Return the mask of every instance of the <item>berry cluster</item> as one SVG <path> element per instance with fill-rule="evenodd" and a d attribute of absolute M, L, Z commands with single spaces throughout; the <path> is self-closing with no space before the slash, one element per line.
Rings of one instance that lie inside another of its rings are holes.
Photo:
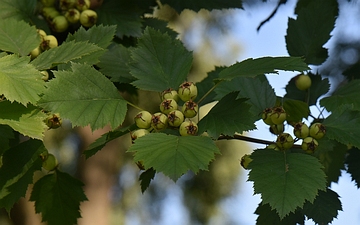
<path fill-rule="evenodd" d="M 70 25 L 78 26 L 80 24 L 85 27 L 90 27 L 96 24 L 97 18 L 97 13 L 93 10 L 90 9 L 90 0 L 41 0 L 42 6 L 41 13 L 46 20 L 49 24 L 51 29 L 55 32 L 59 33 L 67 31 Z"/>
<path fill-rule="evenodd" d="M 45 31 L 40 29 L 37 29 L 37 31 L 41 39 L 41 42 L 39 46 L 38 46 L 30 52 L 31 59 L 34 59 L 44 51 L 54 48 L 58 46 L 58 43 L 57 38 L 53 35 L 47 35 Z"/>
<path fill-rule="evenodd" d="M 198 112 L 198 105 L 193 101 L 197 95 L 197 88 L 194 83 L 190 82 L 184 82 L 179 86 L 178 90 L 168 89 L 161 93 L 162 102 L 161 102 L 159 107 L 160 111 L 153 114 L 147 111 L 141 111 L 135 116 L 134 120 L 136 124 L 139 129 L 131 133 L 132 140 L 147 134 L 151 132 L 158 132 L 164 130 L 168 128 L 175 129 L 179 130 L 179 134 L 182 136 L 196 135 L 198 131 L 198 127 L 196 123 L 189 119 L 196 116 Z M 184 102 L 182 106 L 179 106 L 180 99 Z"/>

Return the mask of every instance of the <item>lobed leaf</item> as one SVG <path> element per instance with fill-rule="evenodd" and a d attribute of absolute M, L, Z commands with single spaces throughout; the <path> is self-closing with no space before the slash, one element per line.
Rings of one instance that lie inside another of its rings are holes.
<path fill-rule="evenodd" d="M 261 58 L 255 58 L 257 59 L 250 58 L 240 62 L 236 63 L 231 66 L 226 68 L 220 72 L 219 76 L 221 80 L 231 80 L 234 78 L 243 76 L 244 77 L 253 77 L 270 73 L 278 73 L 277 70 L 292 71 L 305 71 L 310 69 L 303 60 L 302 58 L 298 57 L 263 57 Z"/>
<path fill-rule="evenodd" d="M 33 175 L 35 171 L 41 169 L 42 161 L 39 156 L 45 149 L 42 141 L 30 139 L 10 149 L 3 154 L 2 159 L 2 165 L 0 168 L 0 208 L 4 207 L 8 212 L 9 212 L 12 207 L 21 197 L 25 197 L 25 194 L 29 184 L 33 183 Z"/>
<path fill-rule="evenodd" d="M 37 2 L 35 1 L 14 0 L 1 0 L 0 9 L 0 18 L 3 19 L 8 19 L 10 18 L 18 20 L 24 20 L 28 22 L 37 17 L 34 15 L 34 11 L 35 11 L 37 6 Z"/>
<path fill-rule="evenodd" d="M 139 178 L 141 189 L 142 193 L 144 193 L 149 186 L 152 179 L 154 179 L 156 172 L 153 168 L 150 168 L 148 169 L 142 173 L 141 174 Z"/>
<path fill-rule="evenodd" d="M 48 82 L 48 88 L 44 95 L 37 104 L 42 107 L 52 112 L 58 112 L 62 118 L 66 118 L 70 120 L 74 126 L 85 126 L 90 125 L 93 130 L 101 128 L 109 124 L 112 128 L 116 128 L 124 121 L 127 110 L 127 102 L 121 96 L 112 82 L 91 66 L 82 64 L 72 64 L 72 71 L 60 71 L 54 72 L 56 78 Z"/>
<path fill-rule="evenodd" d="M 177 0 L 163 0 L 162 3 L 170 5 L 173 8 L 179 13 L 180 13 L 185 9 L 189 9 L 194 11 L 198 11 L 202 9 L 212 10 L 216 9 L 237 8 L 242 8 L 242 2 L 241 0 L 237 1 L 231 0 L 217 0 L 213 1 L 199 0 L 195 1 L 189 0 L 175 1 Z"/>
<path fill-rule="evenodd" d="M 26 57 L 19 57 L 15 55 L 8 55 L 0 58 L 0 95 L 3 94 L 10 102 L 16 101 L 26 106 L 29 103 L 36 103 L 40 99 L 39 95 L 45 91 L 45 86 L 44 82 L 41 78 L 42 74 L 37 70 L 30 63 L 29 65 L 30 58 Z"/>
<path fill-rule="evenodd" d="M 246 103 L 246 99 L 242 98 L 237 100 L 238 92 L 234 92 L 229 94 L 220 100 L 209 112 L 205 117 L 200 120 L 198 125 L 200 134 L 206 131 L 211 138 L 217 139 L 221 134 L 226 135 L 233 136 L 236 132 L 241 133 L 245 131 L 251 130 L 256 128 L 255 124 L 254 124 L 257 119 L 258 118 L 251 114 L 250 109 L 251 105 Z"/>
<path fill-rule="evenodd" d="M 347 171 L 351 176 L 352 180 L 355 181 L 356 185 L 359 190 L 360 186 L 360 150 L 357 148 L 352 147 L 348 152 L 348 154 L 346 158 Z"/>
<path fill-rule="evenodd" d="M 4 124 L 8 125 L 13 129 L 26 136 L 33 138 L 43 140 L 44 133 L 46 126 L 43 121 L 46 119 L 46 115 L 42 111 L 36 107 L 32 105 L 25 106 L 15 102 L 11 103 L 8 101 L 0 101 L 0 124 Z"/>
<path fill-rule="evenodd" d="M 21 56 L 25 56 L 29 54 L 32 50 L 39 46 L 41 41 L 39 36 L 36 30 L 35 26 L 31 26 L 23 21 L 18 21 L 12 18 L 10 19 L 5 19 L 1 20 L 0 25 L 0 50 L 6 51 L 19 54 Z"/>
<path fill-rule="evenodd" d="M 248 181 L 254 181 L 254 194 L 261 194 L 263 204 L 269 204 L 278 214 L 281 219 L 285 218 L 289 213 L 294 212 L 298 207 L 302 207 L 305 201 L 313 202 L 317 195 L 319 190 L 326 190 L 326 176 L 322 169 L 322 166 L 316 158 L 306 154 L 298 153 L 290 153 L 263 149 L 254 151 L 251 155 L 252 161 L 249 165 L 250 170 Z"/>
<path fill-rule="evenodd" d="M 220 153 L 218 148 L 210 138 L 202 136 L 181 136 L 169 135 L 162 133 L 150 133 L 135 140 L 134 144 L 128 149 L 128 152 L 134 152 L 134 162 L 143 161 L 145 169 L 153 168 L 155 170 L 163 173 L 175 181 L 189 170 L 190 170 L 196 173 L 200 170 L 207 170 L 209 162 L 213 160 L 216 153 Z"/>
<path fill-rule="evenodd" d="M 256 225 L 296 225 L 301 224 L 299 225 L 304 225 L 305 216 L 302 214 L 300 210 L 296 210 L 295 213 L 292 212 L 288 215 L 281 219 L 280 218 L 276 211 L 277 210 L 272 210 L 269 204 L 266 204 L 260 203 L 256 209 L 255 214 L 259 215 L 256 221 Z"/>
<path fill-rule="evenodd" d="M 185 81 L 192 64 L 192 54 L 188 52 L 179 40 L 172 39 L 168 34 L 164 34 L 149 27 L 146 28 L 142 37 L 138 41 L 138 47 L 134 49 L 131 53 L 133 61 L 130 65 L 131 74 L 138 79 L 131 84 L 143 90 L 156 91 L 161 92 L 169 88 L 172 88 L 177 90 L 180 84 Z"/>
<path fill-rule="evenodd" d="M 48 225 L 70 225 L 77 224 L 77 218 L 81 218 L 80 211 L 80 202 L 86 201 L 87 199 L 82 189 L 83 183 L 66 173 L 56 170 L 56 171 L 43 177 L 34 184 L 30 199 L 30 201 L 35 201 L 35 209 L 36 213 L 41 213 L 43 222 L 47 222 Z"/>
<path fill-rule="evenodd" d="M 297 122 L 302 121 L 303 118 L 308 118 L 310 111 L 308 104 L 302 101 L 290 99 L 284 99 L 283 106 L 286 112 L 287 116 L 287 121 L 292 122 Z"/>

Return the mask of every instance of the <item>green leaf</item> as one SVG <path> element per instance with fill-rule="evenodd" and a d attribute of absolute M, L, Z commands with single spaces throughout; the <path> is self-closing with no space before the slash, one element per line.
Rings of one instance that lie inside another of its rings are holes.
<path fill-rule="evenodd" d="M 139 178 L 140 182 L 141 190 L 143 194 L 149 186 L 152 179 L 154 179 L 156 172 L 153 168 L 150 168 L 148 169 L 142 173 L 141 174 Z"/>
<path fill-rule="evenodd" d="M 287 121 L 296 122 L 302 121 L 303 118 L 308 118 L 310 111 L 308 104 L 302 101 L 290 99 L 284 99 L 283 106 L 287 114 Z"/>
<path fill-rule="evenodd" d="M 319 0 L 315 1 L 312 1 L 300 8 L 298 8 L 298 14 L 296 19 L 289 18 L 286 39 L 287 48 L 289 55 L 294 56 L 305 57 L 305 62 L 309 64 L 318 65 L 322 63 L 327 59 L 328 55 L 327 49 L 323 48 L 323 45 L 331 38 L 330 32 L 333 30 L 338 13 L 338 6 L 336 0 Z M 301 4 L 302 0 L 298 2 Z"/>
<path fill-rule="evenodd" d="M 208 73 L 208 76 L 201 81 L 196 83 L 196 86 L 198 90 L 198 94 L 195 100 L 196 101 L 197 101 L 199 106 L 199 107 L 209 103 L 215 101 L 216 93 L 213 91 L 212 91 L 200 102 L 198 102 L 205 94 L 212 89 L 215 85 L 214 79 L 218 78 L 218 75 L 219 73 L 223 68 L 216 67 L 215 70 Z M 215 91 L 217 89 L 216 87 Z"/>
<path fill-rule="evenodd" d="M 42 111 L 33 105 L 29 105 L 26 107 L 16 102 L 12 103 L 8 101 L 0 101 L 0 124 L 6 124 L 23 135 L 42 140 L 44 135 L 44 133 L 46 126 L 44 122 L 43 122 L 46 116 Z"/>
<path fill-rule="evenodd" d="M 258 119 L 249 112 L 251 105 L 247 104 L 246 101 L 248 99 L 237 99 L 238 92 L 234 92 L 229 94 L 220 100 L 209 112 L 206 116 L 199 121 L 198 125 L 200 134 L 206 131 L 210 137 L 217 139 L 221 134 L 226 135 L 233 136 L 236 132 L 241 133 L 244 131 L 248 131 L 256 128 L 255 121 Z"/>
<path fill-rule="evenodd" d="M 357 148 L 351 148 L 348 152 L 348 154 L 346 158 L 347 172 L 351 175 L 353 182 L 354 180 L 356 184 L 358 189 L 360 188 L 360 150 Z"/>
<path fill-rule="evenodd" d="M 178 89 L 179 85 L 184 82 L 190 70 L 192 63 L 192 54 L 188 51 L 185 48 L 179 40 L 172 39 L 168 34 L 164 34 L 149 27 L 146 28 L 142 37 L 138 41 L 138 47 L 131 52 L 132 58 L 134 62 L 131 65 L 131 73 L 137 80 L 132 83 L 132 84 L 141 89 L 145 90 L 161 92 L 169 88 Z"/>
<path fill-rule="evenodd" d="M 342 206 L 338 194 L 330 189 L 325 190 L 327 191 L 319 191 L 318 195 L 315 199 L 313 203 L 307 202 L 304 205 L 303 210 L 302 208 L 303 213 L 307 216 L 307 218 L 311 219 L 317 224 L 329 224 L 334 220 L 332 219 L 337 218 L 338 212 L 340 210 L 342 210 Z"/>
<path fill-rule="evenodd" d="M 137 129 L 136 125 L 135 124 L 128 126 L 119 128 L 113 131 L 108 132 L 104 134 L 99 138 L 94 141 L 96 142 L 91 143 L 87 150 L 86 149 L 83 153 L 87 159 L 94 155 L 104 147 L 105 147 L 105 145 L 111 141 L 116 139 L 136 129 Z"/>
<path fill-rule="evenodd" d="M 131 47 L 127 48 L 122 45 L 113 44 L 109 49 L 100 59 L 100 62 L 96 65 L 100 68 L 100 72 L 109 77 L 111 81 L 115 82 L 124 83 L 130 83 L 136 79 L 130 74 L 129 61 L 130 63 L 130 51 Z"/>
<path fill-rule="evenodd" d="M 57 65 L 70 62 L 71 61 L 79 59 L 83 57 L 91 54 L 98 51 L 103 49 L 91 43 L 83 42 L 78 42 L 72 41 L 70 42 L 66 42 L 57 47 L 43 52 L 36 58 L 31 63 L 39 70 L 44 70 L 49 69 Z"/>
<path fill-rule="evenodd" d="M 28 140 L 10 149 L 3 154 L 2 159 L 3 164 L 0 168 L 0 208 L 4 207 L 8 212 L 17 201 L 18 201 L 20 197 L 24 197 L 28 186 L 30 184 L 33 182 L 33 173 L 37 170 L 41 170 L 42 161 L 39 155 L 46 150 L 42 142 L 37 140 Z"/>
<path fill-rule="evenodd" d="M 316 105 L 319 98 L 324 95 L 329 91 L 330 87 L 329 80 L 328 78 L 322 79 L 321 75 L 318 74 L 316 75 L 309 73 L 308 74 L 310 77 L 312 82 L 311 86 L 308 91 L 302 91 L 298 89 L 295 85 L 295 79 L 291 79 L 287 85 L 286 86 L 286 95 L 283 97 L 286 98 L 307 102 L 309 106 Z"/>
<path fill-rule="evenodd" d="M 44 95 L 38 104 L 51 112 L 56 112 L 60 113 L 61 117 L 69 119 L 73 124 L 75 126 L 86 126 L 90 124 L 92 130 L 101 128 L 109 124 L 113 128 L 118 127 L 124 121 L 127 110 L 127 102 L 121 96 L 112 82 L 91 66 L 82 64 L 72 64 L 72 71 L 60 71 L 54 72 L 56 78 L 48 82 L 48 88 Z"/>
<path fill-rule="evenodd" d="M 326 186 L 326 176 L 322 169 L 322 166 L 316 158 L 306 154 L 296 153 L 291 153 L 262 149 L 254 151 L 251 155 L 252 161 L 249 165 L 250 170 L 248 181 L 254 181 L 254 194 L 261 194 L 263 204 L 269 204 L 272 209 L 276 210 L 280 218 L 283 218 L 291 212 L 295 212 L 298 207 L 302 207 L 306 200 L 312 202 L 315 198 L 319 190 L 325 190 Z"/>
<path fill-rule="evenodd" d="M 281 220 L 278 214 L 277 214 L 275 210 L 272 210 L 269 204 L 264 204 L 260 203 L 255 212 L 255 214 L 259 215 L 256 221 L 256 225 L 296 225 L 300 224 L 303 225 L 304 223 L 305 218 L 303 214 L 298 210 L 296 210 L 294 214 L 293 212 L 290 213 L 282 219 Z"/>
<path fill-rule="evenodd" d="M 0 155 L 2 155 L 8 148 L 9 150 L 10 145 L 9 143 L 10 139 L 14 139 L 14 133 L 11 127 L 7 125 L 4 125 L 0 124 Z"/>
<path fill-rule="evenodd" d="M 159 30 L 162 33 L 167 33 L 174 39 L 176 39 L 177 38 L 179 34 L 175 31 L 172 29 L 168 27 L 168 22 L 164 20 L 159 19 L 150 17 L 146 18 L 144 18 L 143 25 L 145 27 L 151 27 L 155 29 L 155 30 Z"/>
<path fill-rule="evenodd" d="M 34 18 L 35 20 L 37 16 L 35 13 L 37 5 L 37 1 L 12 0 L 1 0 L 0 9 L 0 18 L 3 19 L 10 18 L 15 19 L 19 21 L 24 20 L 30 23 L 30 22 L 34 22 Z"/>
<path fill-rule="evenodd" d="M 276 102 L 276 96 L 274 90 L 267 80 L 265 76 L 261 75 L 256 77 L 237 77 L 230 81 L 224 81 L 214 90 L 217 94 L 216 98 L 219 99 L 229 93 L 233 91 L 240 91 L 238 98 L 249 98 L 248 102 L 251 103 L 252 107 L 251 111 L 252 111 L 254 115 L 261 115 L 261 112 L 266 108 L 270 108 L 274 106 Z"/>
<path fill-rule="evenodd" d="M 39 46 L 41 41 L 39 36 L 36 30 L 35 26 L 31 26 L 23 21 L 18 21 L 14 19 L 7 19 L 5 20 L 1 20 L 0 25 L 0 48 L 1 50 L 19 54 L 21 56 L 25 56 L 29 54 L 32 50 Z"/>
<path fill-rule="evenodd" d="M 360 100 L 358 97 L 360 94 L 360 80 L 356 79 L 358 80 L 353 80 L 350 82 L 338 88 L 331 96 L 327 97 L 324 98 L 320 100 L 320 105 L 325 107 L 329 111 L 333 111 L 338 109 L 343 105 L 350 104 L 353 108 L 353 110 L 357 110 L 360 111 Z"/>
<path fill-rule="evenodd" d="M 215 153 L 220 153 L 218 148 L 210 138 L 202 136 L 181 136 L 169 135 L 162 133 L 151 133 L 135 140 L 134 144 L 129 147 L 128 152 L 135 152 L 134 160 L 135 162 L 140 161 L 144 162 L 145 169 L 153 168 L 155 170 L 163 173 L 175 181 L 189 170 L 190 170 L 196 173 L 200 170 L 207 170 L 210 161 L 214 159 Z"/>
<path fill-rule="evenodd" d="M 359 61 L 355 63 L 356 64 L 351 65 L 341 73 L 346 77 L 347 77 L 348 80 L 359 79 L 360 77 L 360 63 Z"/>
<path fill-rule="evenodd" d="M 141 18 L 143 11 L 139 9 L 135 2 L 124 0 L 106 0 L 96 11 L 98 15 L 98 19 L 97 24 L 112 25 L 117 25 L 116 30 L 116 37 L 122 38 L 125 36 L 130 36 L 139 37 L 141 34 L 142 21 Z"/>
<path fill-rule="evenodd" d="M 326 137 L 332 140 L 335 140 L 346 145 L 352 145 L 360 149 L 360 139 L 357 137 L 360 131 L 360 127 L 355 125 L 360 123 L 360 111 L 355 111 L 339 109 L 339 110 L 335 111 L 322 122 L 326 129 Z"/>
<path fill-rule="evenodd" d="M 77 223 L 77 218 L 81 218 L 79 206 L 80 206 L 80 202 L 88 200 L 87 199 L 82 189 L 83 183 L 66 173 L 56 170 L 55 173 L 49 174 L 43 177 L 35 183 L 31 194 L 30 201 L 35 201 L 35 209 L 36 213 L 41 213 L 43 221 L 46 221 L 48 225 L 72 225 Z"/>
<path fill-rule="evenodd" d="M 217 9 L 238 8 L 242 8 L 242 1 L 240 0 L 239 1 L 233 0 L 215 0 L 211 1 L 201 0 L 194 1 L 190 0 L 184 0 L 180 1 L 172 0 L 163 0 L 161 4 L 167 4 L 171 6 L 173 8 L 179 13 L 180 13 L 185 9 L 189 9 L 194 11 L 198 11 L 202 9 L 212 10 Z"/>
<path fill-rule="evenodd" d="M 247 77 L 253 77 L 270 73 L 278 73 L 277 70 L 294 71 L 305 71 L 310 69 L 303 60 L 302 58 L 298 57 L 264 57 L 255 59 L 250 58 L 245 60 L 237 63 L 221 71 L 219 77 L 223 80 L 230 80 L 234 78 L 242 76 Z"/>
<path fill-rule="evenodd" d="M 29 57 L 19 57 L 15 55 L 9 55 L 0 58 L 0 94 L 3 94 L 6 98 L 12 102 L 16 101 L 26 106 L 29 103 L 34 103 L 40 99 L 39 95 L 45 91 L 45 86 L 44 82 L 41 78 L 42 74 L 37 70 L 29 63 L 30 59 Z"/>

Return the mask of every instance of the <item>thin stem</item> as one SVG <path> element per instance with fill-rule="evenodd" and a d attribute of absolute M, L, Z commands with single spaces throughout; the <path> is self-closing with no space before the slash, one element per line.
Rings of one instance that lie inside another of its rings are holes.
<path fill-rule="evenodd" d="M 145 111 L 145 110 L 134 104 L 128 101 L 126 101 L 128 105 L 129 105 L 141 111 Z"/>
<path fill-rule="evenodd" d="M 212 91 L 224 80 L 222 80 L 220 81 L 214 85 L 211 89 L 209 89 L 207 93 L 205 93 L 197 103 L 199 105 Z"/>
<path fill-rule="evenodd" d="M 261 139 L 254 138 L 246 136 L 235 134 L 234 136 L 222 135 L 216 140 L 240 140 L 255 143 L 260 144 L 269 145 L 274 143 L 274 141 L 270 141 Z M 298 145 L 293 145 L 293 148 L 299 148 L 302 146 Z"/>

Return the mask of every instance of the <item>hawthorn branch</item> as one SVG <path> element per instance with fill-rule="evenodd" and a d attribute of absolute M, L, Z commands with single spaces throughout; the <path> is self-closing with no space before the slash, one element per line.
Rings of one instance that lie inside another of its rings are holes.
<path fill-rule="evenodd" d="M 269 17 L 265 19 L 265 20 L 261 22 L 259 26 L 257 27 L 257 31 L 259 31 L 262 26 L 266 23 L 270 21 L 274 16 L 276 13 L 278 9 L 281 5 L 286 3 L 288 1 L 286 0 L 280 0 L 278 4 L 273 11 L 269 16 Z"/>
<path fill-rule="evenodd" d="M 233 136 L 226 135 L 222 135 L 216 140 L 238 140 L 245 141 L 253 143 L 268 145 L 275 143 L 274 141 L 270 141 L 256 138 L 245 136 L 236 134 Z M 299 145 L 295 145 L 294 143 L 293 148 L 298 148 L 302 147 Z"/>

